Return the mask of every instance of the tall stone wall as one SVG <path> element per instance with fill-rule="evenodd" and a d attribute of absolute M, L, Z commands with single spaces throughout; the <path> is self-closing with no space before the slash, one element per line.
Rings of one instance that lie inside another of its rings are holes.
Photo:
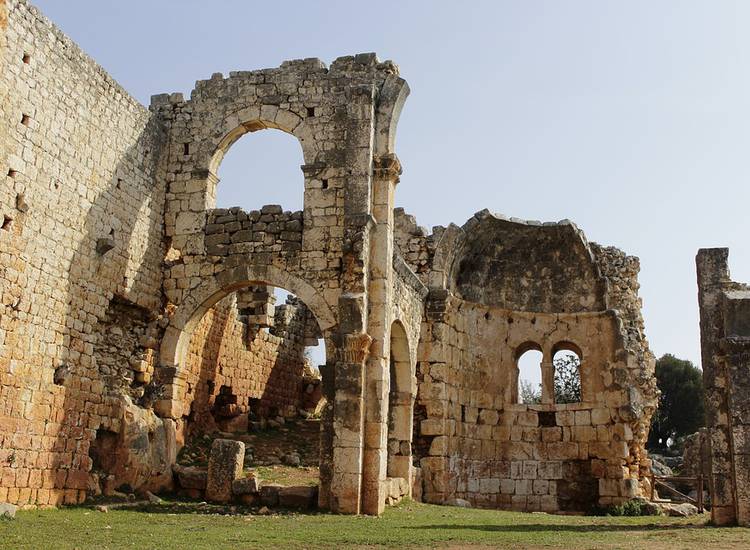
<path fill-rule="evenodd" d="M 121 397 L 108 394 L 111 370 L 105 357 L 145 354 L 145 348 L 133 342 L 122 343 L 138 349 L 122 351 L 101 332 L 114 301 L 119 301 L 138 311 L 146 324 L 159 316 L 161 303 L 161 274 L 164 189 L 156 175 L 165 136 L 158 121 L 33 7 L 20 0 L 9 0 L 0 75 L 0 196 L 0 398 L 0 502 L 50 504 L 79 501 L 84 497 L 90 467 L 89 446 L 99 428 L 119 431 L 124 406 Z"/>
<path fill-rule="evenodd" d="M 187 100 L 180 93 L 155 95 L 147 111 L 24 0 L 7 0 L 7 26 L 0 9 L 0 165 L 0 216 L 0 501 L 42 504 L 77 502 L 104 485 L 156 490 L 172 484 L 171 464 L 186 432 L 209 414 L 230 425 L 253 404 L 281 408 L 297 405 L 291 388 L 300 375 L 304 343 L 323 335 L 329 353 L 322 380 L 329 403 L 322 418 L 320 505 L 338 512 L 377 514 L 414 479 L 414 465 L 423 467 L 425 496 L 434 503 L 461 496 L 478 505 L 526 510 L 579 510 L 590 504 L 618 503 L 643 491 L 648 462 L 642 448 L 656 397 L 652 356 L 643 332 L 637 281 L 638 261 L 614 249 L 591 245 L 572 223 L 523 222 L 480 212 L 462 226 L 435 227 L 430 235 L 393 203 L 402 168 L 394 152 L 395 128 L 409 90 L 394 64 L 370 54 L 342 57 L 327 66 L 317 59 L 293 60 L 273 69 L 234 72 L 198 82 Z M 218 168 L 226 151 L 244 134 L 271 128 L 296 136 L 304 156 L 304 210 L 290 213 L 274 205 L 251 211 L 214 208 Z M 555 405 L 551 390 L 554 352 L 572 348 L 581 355 L 582 403 Z M 542 404 L 517 404 L 518 354 L 531 347 L 544 352 Z M 272 322 L 268 288 L 283 288 L 304 301 L 277 308 Z"/>
<path fill-rule="evenodd" d="M 710 459 L 709 464 L 711 478 L 712 520 L 717 525 L 750 525 L 750 404 L 750 291 L 750 285 L 734 282 L 730 277 L 727 248 L 700 249 L 696 257 L 706 418 Z"/>
<path fill-rule="evenodd" d="M 238 313 L 235 295 L 230 295 L 208 311 L 193 332 L 186 363 L 188 391 L 184 401 L 189 408 L 188 421 L 193 431 L 208 431 L 218 428 L 247 429 L 248 413 L 264 415 L 273 413 L 285 416 L 296 415 L 298 411 L 306 365 L 305 350 L 309 323 L 315 323 L 304 304 L 295 299 L 286 304 L 276 306 L 273 320 L 267 329 L 250 323 Z"/>

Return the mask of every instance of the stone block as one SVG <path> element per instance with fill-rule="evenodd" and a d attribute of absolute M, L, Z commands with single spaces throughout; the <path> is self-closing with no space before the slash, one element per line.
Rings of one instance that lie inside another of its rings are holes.
<path fill-rule="evenodd" d="M 237 479 L 232 483 L 232 493 L 236 496 L 259 493 L 260 485 L 258 478 L 253 476 L 249 477 Z"/>
<path fill-rule="evenodd" d="M 281 487 L 278 491 L 278 505 L 285 508 L 303 509 L 308 510 L 316 507 L 318 495 L 318 486 L 292 486 L 290 487 Z M 261 501 L 263 501 L 263 494 L 261 491 Z"/>
<path fill-rule="evenodd" d="M 261 504 L 265 506 L 272 507 L 279 505 L 279 494 L 282 486 L 275 484 L 263 484 L 260 488 L 260 500 Z"/>
<path fill-rule="evenodd" d="M 515 493 L 515 480 L 511 479 L 500 479 L 500 489 L 501 493 L 511 495 Z"/>
<path fill-rule="evenodd" d="M 609 409 L 605 408 L 596 408 L 591 410 L 591 421 L 593 425 L 608 424 L 610 421 L 611 417 Z"/>
<path fill-rule="evenodd" d="M 196 467 L 188 467 L 175 464 L 172 468 L 177 477 L 178 482 L 180 487 L 184 489 L 196 489 L 202 491 L 206 489 L 208 476 L 207 470 Z"/>
<path fill-rule="evenodd" d="M 241 476 L 244 464 L 245 446 L 243 442 L 224 439 L 215 439 L 212 444 L 209 460 L 206 490 L 206 497 L 209 501 L 225 503 L 230 501 L 232 496 L 232 483 Z"/>
<path fill-rule="evenodd" d="M 16 513 L 18 509 L 18 506 L 8 503 L 0 503 L 0 518 L 8 518 L 12 519 L 15 518 Z"/>

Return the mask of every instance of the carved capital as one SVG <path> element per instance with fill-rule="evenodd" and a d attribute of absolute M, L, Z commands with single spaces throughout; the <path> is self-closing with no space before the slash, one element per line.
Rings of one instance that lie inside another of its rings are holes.
<path fill-rule="evenodd" d="M 359 333 L 355 334 L 348 334 L 344 335 L 342 345 L 339 351 L 339 360 L 346 363 L 360 364 L 364 364 L 369 356 L 372 339 L 367 333 Z"/>
<path fill-rule="evenodd" d="M 401 180 L 399 177 L 402 173 L 402 167 L 397 155 L 388 153 L 374 158 L 373 165 L 373 173 L 375 178 L 384 179 L 397 183 Z"/>
<path fill-rule="evenodd" d="M 206 169 L 200 170 L 192 170 L 191 175 L 192 179 L 199 180 L 205 180 L 211 185 L 216 185 L 219 181 L 218 176 L 211 171 Z"/>
<path fill-rule="evenodd" d="M 305 178 L 317 178 L 327 167 L 326 163 L 320 162 L 313 163 L 300 165 L 302 170 Z"/>

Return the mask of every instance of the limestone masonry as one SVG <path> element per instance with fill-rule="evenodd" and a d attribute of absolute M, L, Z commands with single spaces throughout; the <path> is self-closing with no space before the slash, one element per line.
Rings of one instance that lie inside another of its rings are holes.
<path fill-rule="evenodd" d="M 728 260 L 729 252 L 726 248 L 700 249 L 696 258 L 699 294 L 701 339 L 709 454 L 708 470 L 710 474 L 712 502 L 712 519 L 715 525 L 750 525 L 750 404 L 750 377 L 747 370 L 750 365 L 750 286 L 732 281 L 730 277 Z"/>
<path fill-rule="evenodd" d="M 402 169 L 394 149 L 396 126 L 409 90 L 396 65 L 368 53 L 338 58 L 328 66 L 317 59 L 286 61 L 279 68 L 218 74 L 198 82 L 188 98 L 179 93 L 155 95 L 146 109 L 25 0 L 0 1 L 0 164 L 4 181 L 0 193 L 0 502 L 42 506 L 80 502 L 102 491 L 159 492 L 182 487 L 221 501 L 237 496 L 306 505 L 317 495 L 318 506 L 337 512 L 377 514 L 406 494 L 438 504 L 463 499 L 476 506 L 527 511 L 582 511 L 648 494 L 650 466 L 644 447 L 658 395 L 638 297 L 638 260 L 616 249 L 590 243 L 572 222 L 542 223 L 509 218 L 482 210 L 464 224 L 425 230 L 393 202 Z M 203 433 L 248 431 L 258 419 L 321 414 L 318 488 L 257 487 L 255 479 L 241 480 L 244 444 L 216 438 L 207 472 L 175 465 L 181 449 Z M 226 151 L 245 133 L 274 128 L 296 137 L 304 154 L 304 209 L 296 213 L 269 204 L 250 211 L 215 208 L 218 168 Z M 580 357 L 581 401 L 556 404 L 554 355 L 566 349 Z M 522 403 L 518 392 L 518 358 L 529 349 L 541 351 L 542 393 L 540 403 Z M 721 302 L 707 282 L 705 299 L 736 322 L 747 299 L 727 289 Z M 713 459 L 726 498 L 748 486 Z M 319 376 L 305 355 L 306 347 L 320 342 L 327 354 Z M 730 334 L 715 334 L 723 358 L 741 354 Z M 742 430 L 742 418 L 726 423 L 726 413 L 715 420 L 719 430 Z M 272 289 L 284 289 L 293 295 L 278 304 Z M 722 450 L 748 459 L 740 448 Z"/>

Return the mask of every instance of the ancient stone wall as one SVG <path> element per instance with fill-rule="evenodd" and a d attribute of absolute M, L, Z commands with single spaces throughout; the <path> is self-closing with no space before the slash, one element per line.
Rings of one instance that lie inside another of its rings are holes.
<path fill-rule="evenodd" d="M 655 404 L 654 362 L 641 332 L 631 338 L 639 344 L 631 345 L 624 327 L 642 328 L 636 283 L 637 261 L 609 249 L 595 258 L 595 249 L 569 221 L 556 224 L 525 223 L 481 212 L 461 228 L 450 226 L 426 238 L 433 243 L 432 269 L 427 278 L 430 283 L 418 359 L 419 392 L 415 412 L 415 449 L 421 460 L 425 499 L 435 503 L 461 497 L 479 506 L 532 511 L 585 510 L 593 506 L 613 504 L 641 494 L 648 465 L 644 449 L 645 431 Z M 555 404 L 552 390 L 554 353 L 568 349 L 580 355 L 581 403 Z M 518 403 L 518 357 L 529 348 L 542 351 L 542 403 L 537 405 Z M 626 309 L 622 312 L 606 308 L 611 301 Z M 538 261 L 521 261 L 521 251 Z"/>
<path fill-rule="evenodd" d="M 425 283 L 430 269 L 432 252 L 430 248 L 432 240 L 426 229 L 418 225 L 415 217 L 406 213 L 403 208 L 396 208 L 394 212 L 394 246 L 398 251 L 399 255 L 414 273 Z"/>
<path fill-rule="evenodd" d="M 711 479 L 712 519 L 716 525 L 750 525 L 750 419 L 747 414 L 750 409 L 750 377 L 747 370 L 750 365 L 750 285 L 731 281 L 728 262 L 729 250 L 725 248 L 700 249 L 696 258 L 700 317 L 702 360 Z"/>
<path fill-rule="evenodd" d="M 193 432 L 210 431 L 221 429 L 225 431 L 247 430 L 249 413 L 263 417 L 271 415 L 296 416 L 299 408 L 306 362 L 304 355 L 309 323 L 315 323 L 304 304 L 292 298 L 289 303 L 276 306 L 274 317 L 269 328 L 262 328 L 248 323 L 238 312 L 234 293 L 224 299 L 206 313 L 192 334 L 186 365 L 188 371 L 185 403 L 189 408 L 188 421 Z"/>
<path fill-rule="evenodd" d="M 132 355 L 146 355 L 136 336 L 118 343 L 101 332 L 110 314 L 121 305 L 138 311 L 137 323 L 155 322 L 160 312 L 164 189 L 155 175 L 165 136 L 160 123 L 63 34 L 25 1 L 9 0 L 0 73 L 0 177 L 4 178 L 0 193 L 0 391 L 0 502 L 51 504 L 80 501 L 85 496 L 91 464 L 89 446 L 98 429 L 119 431 L 125 406 L 120 396 L 109 394 L 109 385 L 129 384 L 130 379 L 114 381 Z"/>
<path fill-rule="evenodd" d="M 328 404 L 322 418 L 319 504 L 336 512 L 377 514 L 408 491 L 422 467 L 425 497 L 435 503 L 462 496 L 477 505 L 528 510 L 575 510 L 618 502 L 641 493 L 649 464 L 642 450 L 656 395 L 651 354 L 643 332 L 637 281 L 638 261 L 617 250 L 590 244 L 572 223 L 521 222 L 481 211 L 462 226 L 435 227 L 430 235 L 393 203 L 402 168 L 393 148 L 397 121 L 409 90 L 394 64 L 370 54 L 342 57 L 327 66 L 316 58 L 284 62 L 279 68 L 218 74 L 197 83 L 188 100 L 180 93 L 155 95 L 147 111 L 24 0 L 9 0 L 7 27 L 1 10 L 0 162 L 5 183 L 0 189 L 0 502 L 48 504 L 80 501 L 86 493 L 122 487 L 135 490 L 170 488 L 176 452 L 198 417 L 231 427 L 253 406 L 293 408 L 305 342 L 323 336 L 329 353 L 322 374 Z M 304 155 L 303 211 L 291 213 L 273 205 L 249 211 L 215 208 L 218 169 L 225 153 L 244 133 L 271 129 L 295 135 Z M 552 390 L 554 352 L 571 349 L 581 356 L 582 403 L 555 405 Z M 542 404 L 517 403 L 518 355 L 531 348 L 544 352 Z M 272 310 L 269 287 L 291 291 L 300 301 Z M 726 315 L 739 320 L 741 307 Z"/>

